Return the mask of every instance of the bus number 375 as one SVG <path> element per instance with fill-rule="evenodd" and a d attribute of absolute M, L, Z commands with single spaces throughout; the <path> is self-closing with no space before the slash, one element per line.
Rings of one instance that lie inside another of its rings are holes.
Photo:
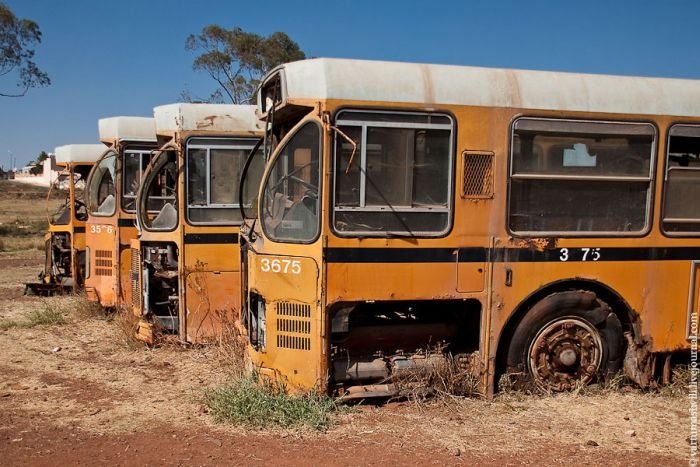
<path fill-rule="evenodd" d="M 559 256 L 560 261 L 565 262 L 571 260 L 577 260 L 573 256 L 573 250 L 580 250 L 580 261 L 597 261 L 601 259 L 601 253 L 600 248 L 581 248 L 577 249 L 561 248 L 559 251 L 560 255 Z"/>

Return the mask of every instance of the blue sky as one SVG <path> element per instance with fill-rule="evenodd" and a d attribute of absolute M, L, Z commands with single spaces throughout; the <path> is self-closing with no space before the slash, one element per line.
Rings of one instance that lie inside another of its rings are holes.
<path fill-rule="evenodd" d="M 79 0 L 3 0 L 17 16 L 36 20 L 43 32 L 43 42 L 37 49 L 36 62 L 53 79 L 50 87 L 31 90 L 25 98 L 0 98 L 0 165 L 8 167 L 11 152 L 19 166 L 58 145 L 97 142 L 97 119 L 120 115 L 152 116 L 152 107 L 177 101 L 183 89 L 204 97 L 214 89 L 213 80 L 190 69 L 194 55 L 184 50 L 185 38 L 208 24 L 235 27 L 265 35 L 282 30 L 296 40 L 307 55 L 548 70 L 700 79 L 699 0 L 639 1 L 591 0 L 576 2 L 534 0 L 448 1 L 275 1 L 121 0 L 114 2 Z M 7 90 L 7 81 L 0 81 L 3 90 Z"/>

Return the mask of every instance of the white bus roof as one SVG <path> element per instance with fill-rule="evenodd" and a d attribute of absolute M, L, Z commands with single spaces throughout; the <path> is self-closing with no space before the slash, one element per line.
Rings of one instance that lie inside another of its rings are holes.
<path fill-rule="evenodd" d="M 56 162 L 60 164 L 77 163 L 77 164 L 86 163 L 94 163 L 100 158 L 105 151 L 106 147 L 102 144 L 72 144 L 56 147 L 55 150 L 55 154 Z"/>
<path fill-rule="evenodd" d="M 262 125 L 255 116 L 255 106 L 249 105 L 176 103 L 154 107 L 155 126 L 157 134 L 186 131 L 205 131 L 209 132 L 216 131 L 220 132 L 243 131 L 258 132 L 262 130 Z"/>
<path fill-rule="evenodd" d="M 505 69 L 410 63 L 321 58 L 288 63 L 272 70 L 265 80 L 282 70 L 282 99 L 332 99 L 405 103 L 507 107 L 512 108 L 685 116 L 700 117 L 700 80 L 635 77 Z"/>
<path fill-rule="evenodd" d="M 156 138 L 154 118 L 147 117 L 117 116 L 119 117 L 103 118 L 98 120 L 99 138 L 104 143 L 109 143 L 114 141 L 155 142 Z"/>

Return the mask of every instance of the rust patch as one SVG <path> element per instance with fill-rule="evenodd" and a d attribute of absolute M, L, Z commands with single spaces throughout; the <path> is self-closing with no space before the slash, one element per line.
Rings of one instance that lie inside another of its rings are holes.
<path fill-rule="evenodd" d="M 212 115 L 203 118 L 202 121 L 198 121 L 197 124 L 197 128 L 200 129 L 209 128 L 214 126 L 214 122 L 218 116 Z"/>
<path fill-rule="evenodd" d="M 528 238 L 512 239 L 511 242 L 515 247 L 520 248 L 526 248 L 530 250 L 535 251 L 542 252 L 548 249 L 552 249 L 557 247 L 557 242 L 556 238 L 550 237 L 544 237 L 540 238 Z"/>
<path fill-rule="evenodd" d="M 653 377 L 653 356 L 651 352 L 651 339 L 643 336 L 639 339 L 639 343 L 635 342 L 631 332 L 627 331 L 624 335 L 628 343 L 623 367 L 625 375 L 635 382 L 643 389 L 656 387 L 656 383 Z"/>

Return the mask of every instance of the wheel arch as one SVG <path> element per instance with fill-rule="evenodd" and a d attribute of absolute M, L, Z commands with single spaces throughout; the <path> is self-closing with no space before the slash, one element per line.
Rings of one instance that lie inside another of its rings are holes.
<path fill-rule="evenodd" d="M 509 317 L 499 334 L 495 360 L 496 364 L 494 384 L 496 387 L 500 376 L 505 370 L 509 346 L 514 333 L 517 327 L 534 305 L 546 297 L 555 293 L 568 291 L 583 290 L 592 292 L 609 305 L 622 324 L 623 332 L 631 331 L 635 341 L 638 334 L 639 318 L 637 314 L 619 292 L 603 283 L 595 280 L 576 278 L 570 278 L 552 282 L 541 287 L 529 295 L 516 306 L 514 311 Z"/>

